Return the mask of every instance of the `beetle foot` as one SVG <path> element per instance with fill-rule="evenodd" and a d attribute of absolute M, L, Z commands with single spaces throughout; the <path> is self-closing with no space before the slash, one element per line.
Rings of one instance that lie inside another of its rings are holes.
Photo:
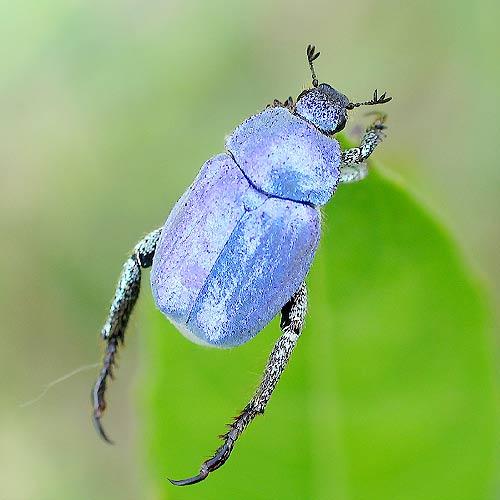
<path fill-rule="evenodd" d="M 100 437 L 109 444 L 113 444 L 113 442 L 108 436 L 104 430 L 102 425 L 101 418 L 106 408 L 105 394 L 108 378 L 113 378 L 113 367 L 115 364 L 117 351 L 118 349 L 119 337 L 111 337 L 108 342 L 103 362 L 103 365 L 98 378 L 92 390 L 91 397 L 93 405 L 93 423 Z"/>
<path fill-rule="evenodd" d="M 290 96 L 283 102 L 277 99 L 274 99 L 272 104 L 268 104 L 265 109 L 270 108 L 282 107 L 286 108 L 292 112 L 294 111 L 295 107 L 293 100 L 294 99 Z"/>
<path fill-rule="evenodd" d="M 373 122 L 368 128 L 367 130 L 374 129 L 382 130 L 387 128 L 385 124 L 385 122 L 387 119 L 387 114 L 383 112 L 377 111 L 371 111 L 367 113 L 365 113 L 365 116 L 374 116 L 375 118 Z"/>
<path fill-rule="evenodd" d="M 169 478 L 169 481 L 176 486 L 183 486 L 195 484 L 204 480 L 209 474 L 222 466 L 228 459 L 234 447 L 234 441 L 231 436 L 231 430 L 226 436 L 226 441 L 218 448 L 213 457 L 203 463 L 200 469 L 200 473 L 198 475 L 182 480 L 174 480 Z"/>
<path fill-rule="evenodd" d="M 114 443 L 108 436 L 104 430 L 103 426 L 101 421 L 102 411 L 97 411 L 95 410 L 93 414 L 93 420 L 94 426 L 98 434 L 103 440 L 109 444 L 114 444 Z"/>
<path fill-rule="evenodd" d="M 294 102 L 292 97 L 290 95 L 285 101 L 283 104 L 283 106 L 293 112 L 295 108 Z"/>

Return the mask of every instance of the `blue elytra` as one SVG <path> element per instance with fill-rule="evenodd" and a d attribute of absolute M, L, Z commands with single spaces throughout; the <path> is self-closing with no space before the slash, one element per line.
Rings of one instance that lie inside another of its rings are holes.
<path fill-rule="evenodd" d="M 206 162 L 193 183 L 179 200 L 166 221 L 154 256 L 151 277 L 152 292 L 157 306 L 187 338 L 197 343 L 224 348 L 246 343 L 274 318 L 304 280 L 310 268 L 320 235 L 320 207 L 332 197 L 339 181 L 340 147 L 336 140 L 324 134 L 312 123 L 283 107 L 267 109 L 243 122 L 226 140 L 227 153 L 216 156 Z"/>

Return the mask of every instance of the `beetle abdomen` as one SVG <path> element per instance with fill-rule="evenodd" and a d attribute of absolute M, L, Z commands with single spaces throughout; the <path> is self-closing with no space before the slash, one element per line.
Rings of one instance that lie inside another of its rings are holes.
<path fill-rule="evenodd" d="M 259 190 L 272 196 L 318 205 L 323 205 L 332 197 L 339 181 L 340 147 L 337 141 L 323 134 L 311 124 L 282 107 L 268 109 L 245 120 L 226 140 L 226 147 L 247 177 Z"/>
<path fill-rule="evenodd" d="M 151 275 L 152 292 L 157 306 L 186 336 L 195 342 L 222 347 L 238 345 L 250 339 L 270 321 L 298 288 L 307 273 L 318 242 L 320 225 L 318 211 L 310 206 L 292 201 L 270 197 L 256 190 L 248 181 L 230 156 L 223 153 L 206 162 L 194 182 L 177 203 L 166 221 L 155 253 Z"/>

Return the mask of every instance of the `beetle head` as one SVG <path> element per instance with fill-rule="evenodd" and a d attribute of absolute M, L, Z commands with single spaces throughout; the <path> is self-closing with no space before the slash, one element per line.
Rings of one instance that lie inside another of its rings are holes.
<path fill-rule="evenodd" d="M 299 95 L 296 107 L 296 111 L 300 116 L 313 124 L 323 132 L 327 134 L 333 134 L 342 130 L 345 126 L 347 119 L 347 112 L 350 102 L 348 98 L 326 83 L 322 83 L 312 89 L 304 91 Z"/>
<path fill-rule="evenodd" d="M 295 109 L 297 114 L 311 123 L 324 133 L 330 135 L 334 134 L 342 130 L 345 126 L 348 118 L 347 111 L 363 105 L 373 105 L 386 103 L 393 98 L 387 97 L 385 92 L 379 96 L 377 90 L 374 91 L 373 98 L 367 101 L 354 103 L 350 102 L 348 98 L 328 84 L 324 83 L 319 84 L 314 70 L 313 61 L 319 57 L 320 53 L 315 51 L 315 47 L 310 45 L 307 48 L 307 56 L 311 72 L 313 88 L 304 91 L 299 95 Z"/>

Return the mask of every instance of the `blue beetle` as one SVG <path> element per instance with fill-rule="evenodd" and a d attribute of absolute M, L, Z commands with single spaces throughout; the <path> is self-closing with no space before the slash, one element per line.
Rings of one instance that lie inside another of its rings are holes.
<path fill-rule="evenodd" d="M 331 199 L 339 183 L 361 180 L 367 173 L 366 160 L 384 137 L 384 115 L 378 114 L 373 124 L 367 128 L 359 147 L 342 151 L 333 136 L 345 127 L 348 111 L 360 106 L 387 103 L 391 98 L 374 92 L 372 100 L 355 103 L 326 83 L 319 84 L 312 64 L 320 54 L 309 44 L 307 51 L 313 86 L 299 95 L 296 104 L 290 96 L 283 104 L 276 100 L 263 111 L 245 120 L 226 139 L 226 152 L 207 161 L 192 184 L 173 208 L 163 227 L 152 231 L 139 242 L 124 265 L 106 323 L 101 333 L 107 345 L 103 365 L 92 392 L 94 424 L 102 438 L 110 442 L 102 427 L 101 418 L 106 406 L 105 392 L 129 318 L 139 294 L 141 269 L 151 267 L 151 286 L 156 305 L 187 338 L 202 345 L 227 348 L 243 344 L 252 338 L 281 311 L 281 335 L 270 354 L 261 383 L 253 397 L 222 437 L 223 443 L 211 458 L 203 463 L 197 476 L 171 483 L 178 485 L 195 484 L 226 463 L 237 439 L 256 415 L 262 414 L 301 334 L 307 307 L 306 277 L 320 238 L 320 207 Z"/>

